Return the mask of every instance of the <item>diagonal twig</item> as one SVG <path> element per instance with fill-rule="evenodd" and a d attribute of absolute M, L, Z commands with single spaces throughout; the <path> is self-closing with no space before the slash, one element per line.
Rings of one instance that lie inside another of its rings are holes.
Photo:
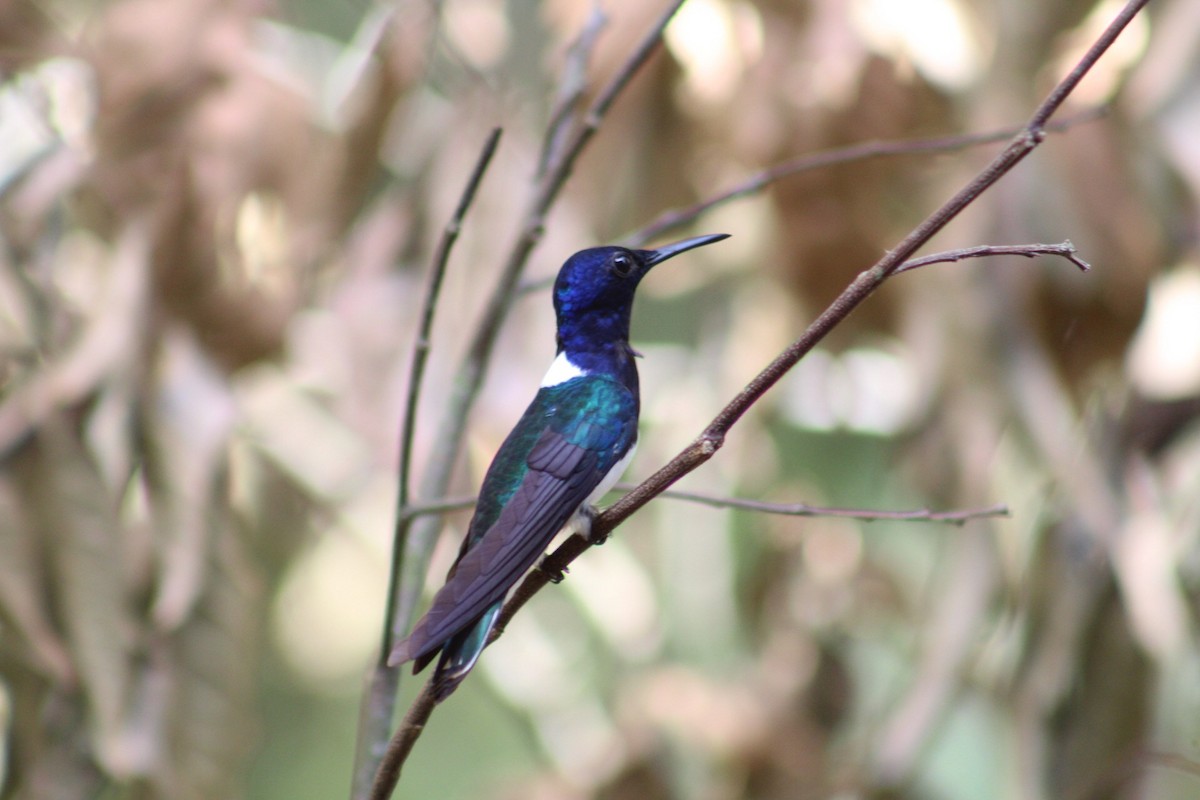
<path fill-rule="evenodd" d="M 1008 140 L 1027 129 L 1023 126 L 988 132 L 894 141 L 874 141 L 833 148 L 800 156 L 765 169 L 724 191 L 692 205 L 667 211 L 639 230 L 624 238 L 623 244 L 628 247 L 639 247 L 671 230 L 688 224 L 712 208 L 756 193 L 784 178 L 810 171 L 882 157 L 889 157 L 954 151 Z M 1108 111 L 1103 106 L 1085 110 L 1044 126 L 1046 132 L 1060 132 L 1101 117 Z"/>
<path fill-rule="evenodd" d="M 410 501 L 411 489 L 412 448 L 416 425 L 416 415 L 431 343 L 430 337 L 435 313 L 450 253 L 460 233 L 463 219 L 473 200 L 500 140 L 501 128 L 494 128 L 486 141 L 457 206 L 445 228 L 434 256 L 422 306 L 419 325 L 414 341 L 408 387 L 404 409 L 399 453 L 398 478 L 397 521 L 401 520 Z M 402 555 L 401 548 L 396 547 L 393 554 L 394 560 Z M 394 582 L 400 566 L 394 563 L 392 573 Z M 389 617 L 385 622 L 385 630 L 390 630 L 392 621 Z M 381 657 L 382 662 L 386 663 L 386 650 Z M 388 614 L 394 607 L 389 603 Z"/>
<path fill-rule="evenodd" d="M 811 517 L 831 517 L 855 519 L 862 521 L 923 521 L 948 523 L 960 526 L 971 520 L 985 518 L 1009 516 L 1010 512 L 1006 505 L 998 504 L 982 508 L 939 512 L 925 509 L 903 511 L 860 509 L 818 506 L 801 503 L 773 503 L 748 499 L 715 496 L 702 493 L 670 489 L 661 493 L 660 497 L 694 502 L 719 508 L 729 508 L 777 515 Z"/>
<path fill-rule="evenodd" d="M 1068 240 L 1058 244 L 984 245 L 935 253 L 906 261 L 894 270 L 892 275 L 898 274 L 936 263 L 950 263 L 972 258 L 977 258 L 1001 255 L 1014 255 L 1032 258 L 1042 255 L 1052 255 L 1062 257 L 1075 264 L 1082 271 L 1090 271 L 1091 265 L 1080 257 L 1073 243 Z"/>
<path fill-rule="evenodd" d="M 594 5 L 583 28 L 570 45 L 565 59 L 554 108 L 551 115 L 538 160 L 537 177 L 541 177 L 547 172 L 549 165 L 557 161 L 561 147 L 573 119 L 573 111 L 587 88 L 587 67 L 599 36 L 609 20 L 598 5 Z"/>

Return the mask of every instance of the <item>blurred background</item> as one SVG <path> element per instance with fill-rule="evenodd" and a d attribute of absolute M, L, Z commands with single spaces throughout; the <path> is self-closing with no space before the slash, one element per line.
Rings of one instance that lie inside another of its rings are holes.
<path fill-rule="evenodd" d="M 523 217 L 569 46 L 594 11 L 591 0 L 455 0 L 372 4 L 366 0 L 2 0 L 0 27 L 0 772 L 6 798 L 324 798 L 348 796 L 362 681 L 378 647 L 395 499 L 397 438 L 416 317 L 432 250 L 491 127 L 505 135 L 451 260 L 436 325 L 414 461 L 419 479 L 456 367 Z M 989 259 L 926 268 L 890 281 L 735 428 L 724 449 L 680 487 L 724 496 L 885 509 L 1010 507 L 1011 517 L 952 526 L 766 516 L 659 498 L 522 612 L 459 692 L 438 709 L 406 768 L 399 796 L 433 798 L 1195 798 L 1200 792 L 1200 672 L 1195 623 L 1200 586 L 1200 216 L 1200 3 L 1158 0 L 1120 37 L 1062 113 L 1108 104 L 1108 114 L 1050 139 L 934 241 L 933 248 L 1071 240 L 1096 269 L 1085 275 L 1063 260 Z M 989 131 L 1021 123 L 1119 9 L 1108 0 L 689 0 L 666 32 L 666 45 L 618 101 L 551 213 L 526 275 L 547 278 L 573 250 L 619 239 L 662 212 L 720 192 L 785 159 L 845 143 Z M 847 284 L 987 162 L 1001 144 L 950 153 L 877 159 L 787 178 L 673 233 L 731 232 L 734 238 L 656 270 L 640 291 L 633 336 L 643 359 L 643 439 L 628 477 L 644 478 L 697 435 L 719 408 Z M 454 481 L 454 494 L 469 495 L 553 356 L 553 318 L 546 292 L 527 293 L 502 331 Z M 607 0 L 588 85 L 602 86 L 661 11 L 657 2 Z M 450 513 L 430 566 L 430 591 L 441 583 L 469 516 Z M 405 676 L 400 707 L 420 688 Z"/>

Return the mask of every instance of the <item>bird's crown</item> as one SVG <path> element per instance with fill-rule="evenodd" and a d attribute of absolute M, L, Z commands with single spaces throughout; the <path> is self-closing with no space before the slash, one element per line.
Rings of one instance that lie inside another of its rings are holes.
<path fill-rule="evenodd" d="M 580 314 L 592 311 L 621 310 L 631 308 L 636 287 L 652 265 L 653 251 L 632 250 L 621 247 L 609 246 L 586 249 L 578 252 L 566 261 L 560 271 L 554 286 L 554 308 L 560 318 L 565 314 Z"/>

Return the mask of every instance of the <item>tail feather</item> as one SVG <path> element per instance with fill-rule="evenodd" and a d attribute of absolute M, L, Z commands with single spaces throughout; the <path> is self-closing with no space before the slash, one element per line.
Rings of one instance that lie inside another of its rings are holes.
<path fill-rule="evenodd" d="M 484 612 L 477 622 L 454 636 L 443 647 L 432 680 L 435 699 L 440 702 L 450 695 L 466 677 L 474 666 L 488 642 L 489 637 L 504 602 L 499 601 Z"/>

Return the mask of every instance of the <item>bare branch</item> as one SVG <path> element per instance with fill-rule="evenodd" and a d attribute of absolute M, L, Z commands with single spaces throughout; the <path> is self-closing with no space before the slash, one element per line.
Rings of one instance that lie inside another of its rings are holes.
<path fill-rule="evenodd" d="M 477 496 L 448 497 L 441 500 L 422 503 L 414 503 L 406 506 L 399 511 L 403 516 L 411 519 L 423 516 L 443 514 L 449 512 L 469 509 L 473 507 L 477 501 Z"/>
<path fill-rule="evenodd" d="M 1010 512 L 1006 505 L 998 504 L 984 508 L 938 512 L 927 509 L 904 511 L 860 509 L 815 506 L 802 503 L 782 504 L 746 499 L 715 496 L 693 492 L 670 489 L 661 493 L 661 497 L 694 502 L 719 508 L 729 508 L 788 516 L 849 518 L 864 521 L 919 521 L 940 522 L 960 525 L 974 519 L 1009 516 Z"/>
<path fill-rule="evenodd" d="M 416 414 L 431 342 L 430 337 L 435 313 L 450 253 L 459 235 L 463 219 L 473 200 L 483 177 L 497 148 L 501 134 L 501 128 L 494 128 L 486 141 L 455 210 L 446 225 L 434 255 L 421 311 L 419 326 L 415 336 L 401 433 L 398 469 L 398 496 L 393 548 L 392 589 L 387 596 L 392 597 L 401 567 L 400 561 L 403 557 L 403 549 L 400 545 L 411 491 L 412 444 L 416 427 Z M 389 603 L 385 620 L 384 649 L 380 656 L 380 663 L 385 664 L 390 638 L 386 632 L 392 630 L 394 604 Z"/>
<path fill-rule="evenodd" d="M 421 734 L 437 702 L 433 693 L 431 681 L 427 681 L 420 694 L 411 705 L 395 734 L 388 743 L 369 795 L 370 800 L 388 800 L 399 780 L 401 770 L 416 741 Z"/>
<path fill-rule="evenodd" d="M 584 27 L 569 47 L 564 61 L 563 74 L 559 86 L 554 110 L 551 115 L 538 163 L 537 176 L 542 177 L 553 162 L 557 161 L 562 142 L 569 129 L 573 111 L 587 88 L 587 67 L 599 36 L 609 20 L 597 4 L 592 10 Z"/>
<path fill-rule="evenodd" d="M 1004 246 L 985 245 L 936 253 L 907 261 L 894 270 L 893 275 L 937 263 L 950 263 L 972 258 L 977 258 L 1001 255 L 1015 255 L 1033 258 L 1042 255 L 1052 255 L 1064 258 L 1075 264 L 1082 271 L 1090 271 L 1091 265 L 1077 255 L 1077 250 L 1071 241 L 1067 240 L 1058 244 L 1035 244 Z"/>
<path fill-rule="evenodd" d="M 647 226 L 625 237 L 621 243 L 628 247 L 639 247 L 673 229 L 687 225 L 707 211 L 732 201 L 758 193 L 779 180 L 804 172 L 876 158 L 955 151 L 1011 139 L 1022 128 L 1007 128 L 999 131 L 899 141 L 881 141 L 852 145 L 808 154 L 766 169 L 727 190 L 690 206 L 665 212 Z M 1097 106 L 1047 126 L 1048 132 L 1059 132 L 1102 117 L 1108 109 Z M 547 289 L 553 284 L 554 275 L 522 282 L 519 291 L 523 294 Z"/>
<path fill-rule="evenodd" d="M 876 158 L 948 152 L 1005 141 L 1024 131 L 1027 127 L 1014 127 L 998 131 L 897 141 L 874 141 L 834 148 L 804 155 L 766 169 L 725 191 L 690 206 L 665 212 L 648 225 L 625 238 L 623 245 L 630 247 L 639 247 L 670 230 L 686 225 L 713 208 L 734 200 L 755 194 L 781 179 L 805 172 Z M 1078 113 L 1045 127 L 1047 132 L 1060 132 L 1102 117 L 1106 112 L 1105 107 L 1096 107 Z"/>

